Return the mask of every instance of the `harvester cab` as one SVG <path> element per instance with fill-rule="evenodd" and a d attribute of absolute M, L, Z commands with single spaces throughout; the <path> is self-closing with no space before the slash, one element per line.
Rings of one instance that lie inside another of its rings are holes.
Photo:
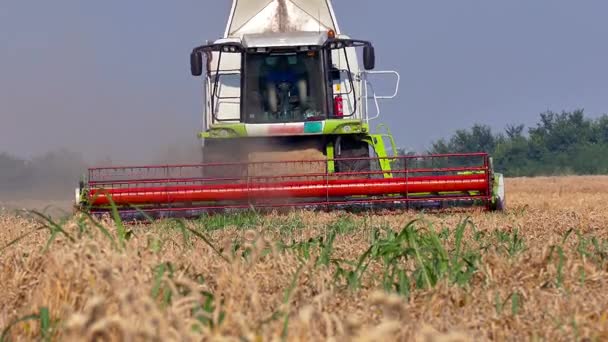
<path fill-rule="evenodd" d="M 344 118 L 343 107 L 337 106 L 337 99 L 342 99 L 340 87 L 344 81 L 341 77 L 341 71 L 333 61 L 332 51 L 339 47 L 344 49 L 348 47 L 363 46 L 370 51 L 374 50 L 369 42 L 329 38 L 327 33 L 320 34 L 303 32 L 299 33 L 252 35 L 244 36 L 243 45 L 233 43 L 208 45 L 196 48 L 192 56 L 192 74 L 199 77 L 202 73 L 202 59 L 204 55 L 213 56 L 212 52 L 218 52 L 218 61 L 222 58 L 223 50 L 240 51 L 243 61 L 240 65 L 242 105 L 239 123 L 268 124 L 325 120 L 331 118 Z M 208 74 L 213 90 L 208 94 L 212 99 L 210 103 L 212 123 L 222 122 L 222 113 L 216 110 L 215 105 L 221 96 L 218 92 L 221 78 L 220 61 L 212 74 Z M 347 64 L 348 88 L 354 88 L 353 73 Z M 367 65 L 373 66 L 373 52 L 366 54 Z M 353 110 L 347 117 L 361 118 L 360 112 Z M 291 45 L 281 45 L 291 41 Z"/>
<path fill-rule="evenodd" d="M 234 162 L 250 160 L 252 154 L 282 150 L 289 152 L 316 149 L 322 158 L 365 158 L 371 155 L 388 158 L 389 150 L 395 151 L 394 141 L 390 133 L 372 134 L 369 123 L 379 116 L 379 100 L 396 97 L 398 90 L 399 74 L 394 71 L 372 71 L 375 66 L 375 50 L 370 42 L 338 35 L 332 28 L 324 32 L 280 32 L 243 34 L 241 38 L 225 38 L 194 49 L 191 55 L 191 71 L 194 76 L 204 75 L 206 95 L 204 129 L 200 136 L 204 143 L 204 162 Z M 371 74 L 395 77 L 395 92 L 387 96 L 377 96 L 368 78 Z M 366 163 L 341 163 L 330 171 L 362 171 Z M 362 51 L 364 70 L 359 69 L 357 50 Z M 370 101 L 376 112 L 370 114 Z"/>
<path fill-rule="evenodd" d="M 193 49 L 190 58 L 191 74 L 203 77 L 204 93 L 203 129 L 199 136 L 203 143 L 203 164 L 159 166 L 138 166 L 95 168 L 89 169 L 87 181 L 77 190 L 77 200 L 80 207 L 97 215 L 103 215 L 117 209 L 122 217 L 128 219 L 199 216 L 203 213 L 253 208 L 272 209 L 297 207 L 316 209 L 368 209 L 478 207 L 500 211 L 504 206 L 504 182 L 501 174 L 494 173 L 491 159 L 486 153 L 475 153 L 417 156 L 397 156 L 395 142 L 388 128 L 378 125 L 382 129 L 372 132 L 369 125 L 380 116 L 380 101 L 398 96 L 400 76 L 396 71 L 375 71 L 376 55 L 372 42 L 351 38 L 341 32 L 330 0 L 234 0 L 224 37 Z M 370 80 L 394 81 L 394 92 L 386 95 L 376 94 Z"/>

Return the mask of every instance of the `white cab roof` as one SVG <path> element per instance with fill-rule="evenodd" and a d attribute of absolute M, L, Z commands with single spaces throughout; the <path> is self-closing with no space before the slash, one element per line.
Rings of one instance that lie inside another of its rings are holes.
<path fill-rule="evenodd" d="M 274 32 L 295 32 L 299 31 L 318 32 L 326 32 L 331 29 L 339 33 L 339 29 L 332 6 L 331 0 L 233 0 L 231 14 L 226 28 L 225 37 L 241 37 L 246 34 L 256 34 Z"/>
<path fill-rule="evenodd" d="M 280 33 L 256 34 L 248 34 L 244 35 L 242 40 L 243 46 L 247 48 L 264 47 L 277 47 L 300 46 L 321 46 L 327 41 L 327 33 L 307 32 L 288 32 Z"/>

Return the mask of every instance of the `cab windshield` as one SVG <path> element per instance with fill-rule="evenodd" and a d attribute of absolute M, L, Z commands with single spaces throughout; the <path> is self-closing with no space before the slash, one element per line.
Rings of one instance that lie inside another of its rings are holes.
<path fill-rule="evenodd" d="M 245 55 L 244 90 L 243 88 L 244 107 L 242 108 L 245 122 L 252 123 L 273 123 L 321 120 L 326 118 L 325 84 L 323 74 L 322 55 L 317 51 L 308 51 L 304 52 L 280 53 L 267 54 L 255 53 Z"/>

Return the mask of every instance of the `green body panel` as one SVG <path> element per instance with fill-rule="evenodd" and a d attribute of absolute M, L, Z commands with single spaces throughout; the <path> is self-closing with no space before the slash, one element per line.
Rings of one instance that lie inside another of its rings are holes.
<path fill-rule="evenodd" d="M 350 119 L 329 119 L 323 121 L 305 122 L 304 131 L 301 135 L 322 135 L 345 134 L 365 134 L 369 133 L 369 125 L 360 120 Z M 199 134 L 199 138 L 216 139 L 227 139 L 241 137 L 248 137 L 247 124 L 241 123 L 219 123 L 211 126 L 209 130 Z M 248 124 L 252 126 L 257 124 Z M 268 134 L 269 137 L 274 135 Z M 266 124 L 258 124 L 261 125 L 268 125 Z"/>
<path fill-rule="evenodd" d="M 364 123 L 360 120 L 340 119 L 335 119 L 331 120 L 326 120 L 323 132 L 323 134 L 364 134 L 369 133 L 369 124 Z"/>
<path fill-rule="evenodd" d="M 199 133 L 199 138 L 203 138 L 208 139 L 213 138 L 222 139 L 226 139 L 240 137 L 247 137 L 246 125 L 239 123 L 223 123 L 213 125 L 208 131 Z"/>
<path fill-rule="evenodd" d="M 334 173 L 336 169 L 335 168 L 335 160 L 334 162 L 335 156 L 334 149 L 334 145 L 335 144 L 331 143 L 327 145 L 326 150 L 327 160 L 328 158 L 327 165 L 327 169 L 329 173 Z"/>
<path fill-rule="evenodd" d="M 388 153 L 386 147 L 385 138 L 390 142 L 390 145 L 394 154 L 396 153 L 397 149 L 394 139 L 390 131 L 387 127 L 383 125 L 379 125 L 377 129 L 380 130 L 384 129 L 385 133 L 371 134 L 367 135 L 363 140 L 367 142 L 373 148 L 376 155 L 379 159 L 380 168 L 384 173 L 384 178 L 392 178 L 391 165 L 395 160 L 394 158 L 389 158 Z"/>
<path fill-rule="evenodd" d="M 391 164 L 393 159 L 389 158 L 384 141 L 385 135 L 381 134 L 373 134 L 366 136 L 363 140 L 367 142 L 373 148 L 376 155 L 379 159 L 380 168 L 384 173 L 384 178 L 392 178 L 391 169 Z"/>
<path fill-rule="evenodd" d="M 391 163 L 395 160 L 389 157 L 387 150 L 386 140 L 388 140 L 393 151 L 397 150 L 394 139 L 389 130 L 383 125 L 378 126 L 379 129 L 384 129 L 385 133 L 374 134 L 370 134 L 369 124 L 365 123 L 361 120 L 347 119 L 329 119 L 324 121 L 308 122 L 304 123 L 304 130 L 302 134 L 293 134 L 300 136 L 316 136 L 357 135 L 360 140 L 370 144 L 379 160 L 380 168 L 384 173 L 384 178 L 392 178 L 391 169 Z M 199 134 L 199 138 L 210 139 L 226 139 L 245 138 L 249 137 L 247 130 L 247 124 L 241 123 L 220 123 L 212 125 L 208 131 Z M 335 147 L 333 143 L 328 143 L 325 149 L 328 161 L 328 172 L 335 172 Z M 269 138 L 276 136 L 286 136 L 268 134 Z"/>

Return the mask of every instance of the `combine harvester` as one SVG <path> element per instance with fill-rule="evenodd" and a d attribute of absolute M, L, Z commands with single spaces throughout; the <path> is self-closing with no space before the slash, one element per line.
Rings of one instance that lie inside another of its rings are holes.
<path fill-rule="evenodd" d="M 380 101 L 393 98 L 398 94 L 399 74 L 394 71 L 375 71 L 375 50 L 370 42 L 351 38 L 340 31 L 330 0 L 234 0 L 224 37 L 194 49 L 191 55 L 191 71 L 194 76 L 204 76 L 204 129 L 200 136 L 203 142 L 203 163 L 195 165 L 143 166 L 92 168 L 77 192 L 78 206 L 96 215 L 107 214 L 113 202 L 124 219 L 180 217 L 195 217 L 202 214 L 252 208 L 269 209 L 296 207 L 332 210 L 343 209 L 481 207 L 490 210 L 501 210 L 505 204 L 503 176 L 493 171 L 491 158 L 484 153 L 416 156 L 394 156 L 397 150 L 390 130 L 379 124 L 380 132 L 372 133 L 369 124 L 380 116 Z M 377 95 L 371 83 L 372 79 L 395 81 L 394 94 Z"/>

